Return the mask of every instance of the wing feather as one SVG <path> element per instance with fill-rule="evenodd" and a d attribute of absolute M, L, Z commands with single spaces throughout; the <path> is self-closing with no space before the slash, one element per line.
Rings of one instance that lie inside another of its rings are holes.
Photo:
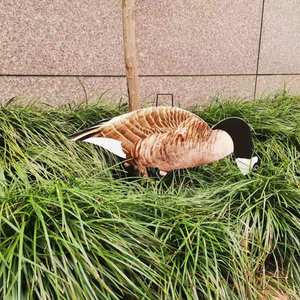
<path fill-rule="evenodd" d="M 174 107 L 153 107 L 142 109 L 116 117 L 106 122 L 104 122 L 85 130 L 79 134 L 73 136 L 73 140 L 83 140 L 93 137 L 102 137 L 116 140 L 121 142 L 122 146 L 128 157 L 127 158 L 131 157 L 135 151 L 135 147 L 139 141 L 149 137 L 149 136 L 161 133 L 169 132 L 173 130 L 174 132 L 186 122 L 185 127 L 189 125 L 190 119 L 192 119 L 204 124 L 208 126 L 202 119 L 192 113 L 182 109 Z"/>

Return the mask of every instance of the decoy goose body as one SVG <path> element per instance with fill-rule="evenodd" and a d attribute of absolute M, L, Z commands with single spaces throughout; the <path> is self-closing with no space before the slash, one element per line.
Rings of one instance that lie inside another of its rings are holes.
<path fill-rule="evenodd" d="M 139 171 L 141 175 L 147 176 L 147 168 L 150 167 L 158 168 L 163 176 L 170 171 L 177 169 L 189 168 L 210 163 L 221 159 L 233 153 L 235 156 L 238 166 L 243 174 L 247 174 L 256 162 L 257 164 L 257 157 L 251 158 L 253 150 L 250 127 L 242 119 L 236 118 L 225 119 L 214 126 L 211 129 L 206 122 L 196 115 L 188 111 L 174 107 L 150 107 L 121 115 L 108 121 L 103 121 L 89 128 L 77 133 L 72 136 L 72 140 L 88 142 L 98 145 L 127 160 L 128 163 L 136 167 Z"/>

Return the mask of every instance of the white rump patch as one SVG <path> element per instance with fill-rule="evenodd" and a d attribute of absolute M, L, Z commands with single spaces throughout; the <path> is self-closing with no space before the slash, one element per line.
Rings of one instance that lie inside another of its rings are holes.
<path fill-rule="evenodd" d="M 114 139 L 102 137 L 91 137 L 86 139 L 83 141 L 94 144 L 100 146 L 105 149 L 118 156 L 126 159 L 126 155 L 125 152 L 124 152 L 120 141 Z"/>
<path fill-rule="evenodd" d="M 259 157 L 255 156 L 250 159 L 242 158 L 236 158 L 236 162 L 238 167 L 243 175 L 244 175 L 248 174 L 253 167 L 258 161 L 258 158 Z"/>
<path fill-rule="evenodd" d="M 159 173 L 161 176 L 165 176 L 169 173 L 168 172 L 160 170 Z"/>

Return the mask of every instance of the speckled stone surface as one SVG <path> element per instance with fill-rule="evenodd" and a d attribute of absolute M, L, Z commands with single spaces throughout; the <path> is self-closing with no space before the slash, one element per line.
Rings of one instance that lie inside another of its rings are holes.
<path fill-rule="evenodd" d="M 124 73 L 122 37 L 121 0 L 93 0 L 67 1 L 55 0 L 51 1 L 43 0 L 1 0 L 0 5 L 0 73 L 37 74 L 117 74 Z"/>
<path fill-rule="evenodd" d="M 281 92 L 285 89 L 291 94 L 298 95 L 300 94 L 300 75 L 291 76 L 293 75 L 286 76 L 282 76 L 276 75 L 278 76 L 260 76 L 258 77 L 257 88 L 257 96 L 260 97 L 268 96 L 268 95 L 276 93 Z"/>
<path fill-rule="evenodd" d="M 122 41 L 121 0 L 58 1 L 32 0 L 22 1 L 2 0 L 0 4 L 0 18 L 3 25 L 0 33 L 1 49 L 1 73 L 42 74 L 124 74 Z M 204 0 L 192 0 L 187 4 L 182 0 L 151 1 L 139 0 L 137 4 L 137 38 L 140 61 L 140 70 L 142 74 L 157 74 L 250 73 L 255 70 L 258 37 L 261 0 L 243 0 L 238 2 L 218 0 L 208 2 Z"/>
<path fill-rule="evenodd" d="M 255 74 L 257 60 L 261 12 L 263 0 L 241 1 L 170 0 L 158 1 L 137 0 L 137 39 L 139 58 L 140 74 L 156 75 L 225 74 L 244 74 L 244 76 L 141 77 L 141 95 L 144 106 L 152 104 L 157 93 L 173 93 L 176 104 L 185 107 L 210 101 L 216 97 L 224 98 L 229 97 L 253 99 L 255 77 L 248 74 Z M 124 67 L 122 33 L 121 0 L 48 1 L 44 0 L 1 0 L 0 5 L 0 74 L 73 75 L 119 75 L 125 73 Z M 74 77 L 14 77 L 0 76 L 0 102 L 4 102 L 15 96 L 28 101 L 34 100 L 56 105 L 73 101 L 78 102 L 85 101 L 86 96 L 92 102 L 106 92 L 102 99 L 110 99 L 115 101 L 126 100 L 127 91 L 125 78 L 81 77 L 80 82 Z M 259 70 L 260 73 L 300 73 L 300 1 L 288 0 L 267 0 L 265 4 L 265 8 Z M 257 95 L 264 95 L 282 88 L 285 83 L 292 93 L 300 93 L 299 76 L 258 76 Z M 160 104 L 167 104 L 169 99 L 164 97 Z"/>
<path fill-rule="evenodd" d="M 124 78 L 80 78 L 80 83 L 77 78 L 39 77 L 0 77 L 0 103 L 3 103 L 12 98 L 15 97 L 19 103 L 37 101 L 51 105 L 59 105 L 64 103 L 73 102 L 78 103 L 86 101 L 85 91 L 86 91 L 88 100 L 91 101 L 98 99 L 103 95 L 102 99 L 118 101 L 121 97 L 126 98 L 126 82 Z"/>
<path fill-rule="evenodd" d="M 213 1 L 201 0 L 192 0 L 188 1 L 180 0 L 150 1 L 146 0 L 138 0 L 137 5 L 137 36 L 141 73 L 146 74 L 210 74 L 239 73 L 244 74 L 255 73 L 258 45 L 262 0 L 251 0 L 231 1 L 217 0 Z"/>
<path fill-rule="evenodd" d="M 229 77 L 194 77 L 158 78 L 141 78 L 141 89 L 143 92 L 144 103 L 149 104 L 154 103 L 157 93 L 173 93 L 176 106 L 187 107 L 194 105 L 198 105 L 207 103 L 212 100 L 218 98 L 222 99 L 227 98 L 239 98 L 248 99 L 253 98 L 255 76 L 231 76 Z M 166 104 L 168 99 L 164 98 L 162 104 Z M 171 101 L 169 97 L 169 104 Z"/>
<path fill-rule="evenodd" d="M 17 97 L 18 101 L 38 101 L 52 105 L 57 105 L 69 102 L 84 102 L 86 98 L 82 84 L 85 88 L 89 101 L 94 101 L 100 98 L 104 101 L 110 100 L 121 101 L 127 101 L 127 90 L 125 78 L 80 78 L 81 85 L 77 78 L 29 77 L 0 77 L 0 102 L 4 102 L 13 97 Z M 254 76 L 235 76 L 233 77 L 188 77 L 182 78 L 178 77 L 172 78 L 141 78 L 141 95 L 143 106 L 148 106 L 153 105 L 157 93 L 174 93 L 175 104 L 183 107 L 187 107 L 196 104 L 201 104 L 206 103 L 217 97 L 223 98 L 228 97 L 251 98 L 253 95 Z M 170 98 L 162 98 L 158 104 L 165 105 L 171 103 Z"/>
<path fill-rule="evenodd" d="M 265 6 L 263 30 L 261 49 L 260 60 L 259 73 L 300 73 L 300 0 L 273 0 L 271 1 L 266 1 Z"/>

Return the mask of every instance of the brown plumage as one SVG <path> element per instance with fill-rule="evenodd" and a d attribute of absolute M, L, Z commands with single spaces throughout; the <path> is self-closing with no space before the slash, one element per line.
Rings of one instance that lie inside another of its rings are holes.
<path fill-rule="evenodd" d="M 225 131 L 219 130 L 213 130 L 208 126 L 206 122 L 194 114 L 185 110 L 174 107 L 151 107 L 125 114 L 94 126 L 80 133 L 75 134 L 72 138 L 74 140 L 80 140 L 94 143 L 99 138 L 109 138 L 120 142 L 128 162 L 137 168 L 142 175 L 147 175 L 146 167 L 158 167 L 163 174 L 172 170 L 193 167 L 209 163 L 227 156 L 233 152 L 233 143 L 231 138 Z"/>

